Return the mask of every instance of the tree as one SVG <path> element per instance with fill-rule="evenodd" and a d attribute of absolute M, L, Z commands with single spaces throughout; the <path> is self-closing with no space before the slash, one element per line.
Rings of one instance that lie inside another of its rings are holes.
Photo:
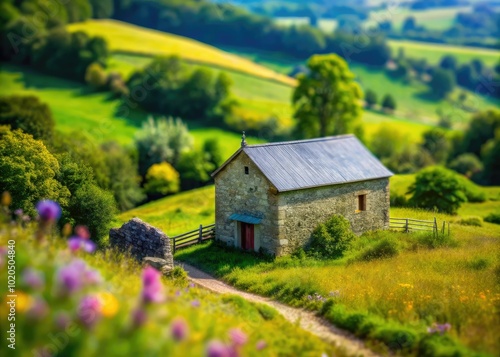
<path fill-rule="evenodd" d="M 372 137 L 371 142 L 369 146 L 372 152 L 380 159 L 388 158 L 392 156 L 401 152 L 405 144 L 406 140 L 404 136 L 401 132 L 389 127 L 386 125 L 381 125 L 378 131 Z"/>
<path fill-rule="evenodd" d="M 415 17 L 411 16 L 405 19 L 402 26 L 402 31 L 405 32 L 412 31 L 416 29 L 417 28 L 416 21 Z"/>
<path fill-rule="evenodd" d="M 457 59 L 455 56 L 451 55 L 446 55 L 441 59 L 440 66 L 441 68 L 447 70 L 455 71 L 457 68 Z"/>
<path fill-rule="evenodd" d="M 470 153 L 466 153 L 460 155 L 449 163 L 448 167 L 451 169 L 469 178 L 470 178 L 479 173 L 483 170 L 483 164 L 476 155 Z"/>
<path fill-rule="evenodd" d="M 355 131 L 362 113 L 361 103 L 362 91 L 354 79 L 354 74 L 350 71 L 346 62 L 337 55 L 314 55 L 307 61 L 308 73 L 298 76 L 298 85 L 294 91 L 292 100 L 295 107 L 295 117 L 297 121 L 296 131 L 300 136 L 308 138 L 320 136 L 343 134 Z"/>
<path fill-rule="evenodd" d="M 170 119 L 161 118 L 155 121 L 151 116 L 143 125 L 141 130 L 136 133 L 135 142 L 139 158 L 139 174 L 145 176 L 147 171 L 152 165 L 163 162 L 167 162 L 171 164 L 175 167 L 180 159 L 181 154 L 191 148 L 193 141 L 186 125 L 179 119 Z"/>
<path fill-rule="evenodd" d="M 140 178 L 137 167 L 137 163 L 133 161 L 129 153 L 124 150 L 121 146 L 114 142 L 107 142 L 100 147 L 104 153 L 104 158 L 108 169 L 109 181 L 108 189 L 113 192 L 114 198 L 120 211 L 128 210 L 134 207 L 145 198 L 140 186 Z"/>
<path fill-rule="evenodd" d="M 177 167 L 181 177 L 182 190 L 199 187 L 210 181 L 210 174 L 217 168 L 212 161 L 212 159 L 208 153 L 200 150 L 193 150 L 183 154 Z"/>
<path fill-rule="evenodd" d="M 388 109 L 386 110 L 394 111 L 396 108 L 396 102 L 394 98 L 391 94 L 386 94 L 383 99 L 381 105 L 383 109 Z"/>
<path fill-rule="evenodd" d="M 14 95 L 12 96 L 4 96 L 0 97 L 0 125 L 9 125 L 12 130 L 20 129 L 24 132 L 33 136 L 33 138 L 48 141 L 52 139 L 54 127 L 54 122 L 51 111 L 47 104 L 43 103 L 35 96 L 31 95 L 23 96 Z"/>
<path fill-rule="evenodd" d="M 65 207 L 68 202 L 69 193 L 68 189 L 60 184 L 57 180 L 60 168 L 59 164 L 55 157 L 48 151 L 43 142 L 36 140 L 30 135 L 24 133 L 20 130 L 11 131 L 5 126 L 0 126 L 0 192 L 8 191 L 12 197 L 13 204 L 12 208 L 17 209 L 22 209 L 27 215 L 36 216 L 35 203 L 43 199 L 51 199 L 59 202 L 61 206 Z"/>
<path fill-rule="evenodd" d="M 481 156 L 481 149 L 483 145 L 495 136 L 495 132 L 500 129 L 500 110 L 496 109 L 491 109 L 474 114 L 469 124 L 469 126 L 463 139 L 462 152 L 469 152 L 474 154 L 479 157 Z"/>
<path fill-rule="evenodd" d="M 374 91 L 370 89 L 367 89 L 365 93 L 365 99 L 366 103 L 369 108 L 373 108 L 377 103 L 378 102 L 377 93 Z"/>
<path fill-rule="evenodd" d="M 451 144 L 446 132 L 440 128 L 435 128 L 427 131 L 423 134 L 423 139 L 422 148 L 428 151 L 434 159 L 436 163 L 444 163 L 448 157 L 451 148 Z"/>
<path fill-rule="evenodd" d="M 476 82 L 476 74 L 472 65 L 468 64 L 464 64 L 457 70 L 456 77 L 457 83 L 462 86 L 468 88 L 472 88 Z"/>
<path fill-rule="evenodd" d="M 442 99 L 446 97 L 450 93 L 452 92 L 455 86 L 455 79 L 453 74 L 451 71 L 438 68 L 439 69 L 435 69 L 431 80 L 429 84 L 432 92 L 437 99 Z"/>
<path fill-rule="evenodd" d="M 410 187 L 409 191 L 412 195 L 409 201 L 413 206 L 429 210 L 434 210 L 449 214 L 456 214 L 461 204 L 467 201 L 464 191 L 465 189 L 454 172 L 441 167 L 430 167 L 423 170 L 417 174 L 415 181 Z"/>
<path fill-rule="evenodd" d="M 225 159 L 223 156 L 222 149 L 219 141 L 215 138 L 210 138 L 205 141 L 203 145 L 203 152 L 205 152 L 208 156 L 208 161 L 212 164 L 213 164 L 215 168 L 217 168 L 223 164 Z"/>
<path fill-rule="evenodd" d="M 175 193 L 179 191 L 180 185 L 180 178 L 179 174 L 170 164 L 166 162 L 161 163 L 152 165 L 148 170 L 146 176 L 146 183 L 144 187 L 147 193 L 153 196 L 161 196 L 166 195 L 170 193 Z"/>
<path fill-rule="evenodd" d="M 482 156 L 484 167 L 483 177 L 486 182 L 491 185 L 500 185 L 500 130 L 498 130 L 495 138 L 488 141 L 485 145 L 482 152 Z"/>
<path fill-rule="evenodd" d="M 92 63 L 87 67 L 85 75 L 85 82 L 89 84 L 92 88 L 99 89 L 106 85 L 108 81 L 108 77 L 102 66 L 98 63 Z"/>

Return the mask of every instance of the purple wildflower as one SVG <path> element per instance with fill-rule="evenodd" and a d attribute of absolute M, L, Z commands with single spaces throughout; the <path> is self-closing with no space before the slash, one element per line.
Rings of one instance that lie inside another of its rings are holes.
<path fill-rule="evenodd" d="M 191 302 L 191 306 L 193 307 L 197 307 L 196 308 L 200 306 L 200 301 L 198 300 L 194 300 Z"/>
<path fill-rule="evenodd" d="M 25 268 L 22 274 L 22 281 L 31 288 L 34 289 L 38 289 L 44 286 L 44 278 L 43 273 L 36 270 L 29 268 Z"/>
<path fill-rule="evenodd" d="M 235 328 L 230 330 L 229 334 L 232 344 L 236 346 L 241 346 L 246 344 L 248 340 L 248 338 L 246 334 L 242 331 L 239 329 Z"/>
<path fill-rule="evenodd" d="M 206 352 L 207 357 L 230 357 L 230 351 L 228 347 L 221 342 L 216 340 L 209 342 Z"/>
<path fill-rule="evenodd" d="M 64 291 L 71 294 L 81 289 L 84 283 L 82 274 L 85 270 L 86 266 L 84 262 L 80 260 L 75 260 L 66 266 L 62 268 L 58 271 L 57 279 L 60 285 Z"/>
<path fill-rule="evenodd" d="M 39 320 L 46 316 L 48 312 L 49 308 L 47 304 L 44 299 L 40 297 L 36 297 L 27 312 L 27 316 L 32 319 Z"/>
<path fill-rule="evenodd" d="M 72 237 L 68 239 L 68 245 L 69 249 L 73 252 L 75 252 L 81 249 L 89 253 L 90 253 L 94 252 L 96 248 L 96 244 L 93 242 L 89 240 L 78 237 Z"/>
<path fill-rule="evenodd" d="M 91 285 L 96 285 L 102 282 L 102 278 L 99 272 L 95 270 L 87 268 L 83 271 L 83 280 L 86 284 Z"/>
<path fill-rule="evenodd" d="M 443 334 L 451 329 L 451 324 L 447 323 L 443 324 L 438 324 L 434 323 L 432 326 L 427 328 L 428 333 L 432 334 L 437 333 Z"/>
<path fill-rule="evenodd" d="M 71 319 L 69 315 L 65 312 L 59 312 L 55 317 L 55 323 L 56 327 L 60 330 L 64 330 L 68 327 L 71 322 Z"/>
<path fill-rule="evenodd" d="M 152 267 L 148 266 L 143 270 L 142 279 L 143 285 L 142 298 L 143 302 L 148 303 L 155 302 L 159 302 L 163 301 L 164 297 L 163 290 L 163 286 L 161 282 L 161 273 Z"/>
<path fill-rule="evenodd" d="M 259 340 L 256 345 L 256 349 L 259 351 L 262 350 L 267 347 L 267 343 L 263 340 Z"/>
<path fill-rule="evenodd" d="M 140 327 L 145 323 L 147 319 L 147 315 L 145 310 L 141 308 L 137 308 L 139 309 L 134 310 L 132 314 L 132 321 L 134 326 L 136 327 Z"/>
<path fill-rule="evenodd" d="M 175 319 L 172 323 L 170 328 L 171 330 L 171 334 L 174 339 L 175 340 L 180 342 L 181 341 L 185 339 L 188 333 L 188 326 L 185 320 L 184 319 L 179 317 Z"/>
<path fill-rule="evenodd" d="M 100 310 L 101 304 L 99 298 L 95 296 L 90 295 L 85 297 L 81 300 L 79 305 L 77 314 L 79 319 L 82 324 L 88 328 L 90 328 L 95 325 L 100 316 Z"/>
<path fill-rule="evenodd" d="M 45 221 L 55 221 L 59 219 L 61 215 L 61 209 L 58 203 L 55 202 L 50 200 L 43 200 L 39 202 L 38 203 L 36 207 L 40 218 Z"/>
<path fill-rule="evenodd" d="M 24 213 L 22 209 L 16 209 L 14 212 L 15 215 L 19 217 L 21 217 L 23 214 Z"/>
<path fill-rule="evenodd" d="M 194 283 L 190 283 L 189 286 L 190 288 L 194 288 L 196 285 Z"/>

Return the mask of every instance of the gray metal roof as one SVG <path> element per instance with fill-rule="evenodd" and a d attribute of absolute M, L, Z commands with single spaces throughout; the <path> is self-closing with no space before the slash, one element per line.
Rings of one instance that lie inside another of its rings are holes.
<path fill-rule="evenodd" d="M 213 174 L 214 177 L 222 168 L 243 150 L 269 180 L 280 192 L 323 186 L 370 180 L 389 177 L 393 175 L 378 159 L 374 157 L 366 147 L 353 135 L 344 135 L 317 139 L 244 146 Z"/>

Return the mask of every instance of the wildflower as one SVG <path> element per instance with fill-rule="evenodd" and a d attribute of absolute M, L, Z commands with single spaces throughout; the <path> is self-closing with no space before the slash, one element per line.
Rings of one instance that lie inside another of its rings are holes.
<path fill-rule="evenodd" d="M 68 327 L 71 322 L 71 319 L 67 312 L 58 312 L 55 317 L 54 319 L 56 327 L 60 330 L 64 330 Z"/>
<path fill-rule="evenodd" d="M 189 286 L 190 288 L 194 288 L 196 285 L 194 283 L 190 283 Z"/>
<path fill-rule="evenodd" d="M 0 246 L 0 266 L 1 268 L 4 264 L 6 260 L 5 258 L 7 255 L 8 250 L 7 247 L 3 246 Z"/>
<path fill-rule="evenodd" d="M 230 357 L 230 351 L 228 347 L 221 342 L 216 340 L 212 341 L 208 344 L 206 353 L 207 357 Z"/>
<path fill-rule="evenodd" d="M 161 282 L 161 273 L 155 269 L 148 265 L 143 271 L 142 278 L 143 285 L 142 298 L 143 302 L 148 303 L 155 302 L 159 302 L 163 301 L 164 297 L 163 290 L 163 286 Z"/>
<path fill-rule="evenodd" d="M 147 319 L 147 315 L 145 310 L 142 308 L 137 308 L 139 309 L 134 310 L 132 314 L 132 322 L 135 327 L 140 327 L 145 323 Z"/>
<path fill-rule="evenodd" d="M 332 297 L 339 297 L 340 295 L 340 291 L 338 290 L 333 291 L 329 292 L 329 296 Z"/>
<path fill-rule="evenodd" d="M 110 317 L 114 316 L 117 312 L 119 308 L 119 304 L 117 299 L 116 299 L 114 295 L 108 292 L 102 292 L 97 294 L 97 298 L 99 299 L 100 303 L 100 313 L 105 317 Z"/>
<path fill-rule="evenodd" d="M 16 294 L 16 311 L 21 313 L 28 310 L 32 305 L 33 301 L 33 298 L 29 295 L 25 293 L 22 291 L 17 291 Z"/>
<path fill-rule="evenodd" d="M 93 327 L 98 320 L 100 316 L 101 303 L 98 297 L 90 295 L 85 297 L 81 300 L 79 305 L 77 314 L 80 321 L 85 327 L 89 328 Z"/>
<path fill-rule="evenodd" d="M 248 339 L 247 335 L 242 331 L 239 329 L 230 329 L 229 335 L 232 343 L 236 346 L 241 346 L 247 343 Z"/>
<path fill-rule="evenodd" d="M 267 343 L 263 340 L 259 340 L 256 345 L 256 349 L 259 351 L 262 350 L 267 347 Z"/>
<path fill-rule="evenodd" d="M 36 297 L 27 311 L 27 316 L 32 319 L 39 320 L 46 316 L 48 312 L 49 308 L 46 302 L 40 297 Z"/>
<path fill-rule="evenodd" d="M 90 233 L 87 227 L 82 225 L 77 225 L 75 228 L 75 232 L 77 236 L 83 239 L 87 239 L 86 240 L 90 239 Z"/>
<path fill-rule="evenodd" d="M 194 300 L 191 302 L 191 306 L 193 307 L 197 307 L 196 308 L 200 306 L 200 301 L 198 300 Z"/>
<path fill-rule="evenodd" d="M 44 278 L 43 273 L 40 272 L 36 270 L 29 268 L 25 268 L 22 274 L 22 281 L 31 288 L 34 289 L 38 289 L 44 286 Z"/>
<path fill-rule="evenodd" d="M 59 270 L 57 276 L 57 280 L 60 286 L 66 292 L 70 294 L 75 292 L 82 288 L 84 283 L 82 278 L 82 274 L 86 267 L 84 262 L 80 260 L 76 260 L 64 267 Z"/>
<path fill-rule="evenodd" d="M 95 251 L 96 247 L 96 244 L 90 240 L 85 239 L 78 237 L 72 237 L 68 239 L 68 246 L 70 250 L 70 251 L 75 252 L 81 249 L 87 252 L 87 253 L 91 253 Z"/>
<path fill-rule="evenodd" d="M 21 209 L 16 209 L 14 212 L 15 215 L 19 217 L 22 217 L 23 215 L 23 210 Z"/>
<path fill-rule="evenodd" d="M 59 219 L 61 215 L 61 209 L 59 205 L 55 202 L 50 200 L 43 200 L 39 202 L 38 203 L 36 207 L 40 218 L 44 221 L 55 221 Z"/>
<path fill-rule="evenodd" d="M 184 319 L 180 317 L 175 319 L 172 323 L 170 327 L 172 337 L 177 341 L 181 341 L 185 339 L 188 333 L 188 326 L 185 320 Z"/>
<path fill-rule="evenodd" d="M 451 329 L 451 324 L 447 323 L 443 324 L 440 324 L 434 323 L 432 326 L 427 328 L 428 333 L 432 334 L 437 333 L 443 334 Z"/>

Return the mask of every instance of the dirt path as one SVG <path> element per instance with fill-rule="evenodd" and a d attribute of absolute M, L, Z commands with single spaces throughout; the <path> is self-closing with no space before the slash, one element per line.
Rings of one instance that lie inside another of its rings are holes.
<path fill-rule="evenodd" d="M 301 328 L 314 334 L 326 341 L 335 344 L 344 348 L 347 353 L 353 356 L 362 356 L 369 357 L 378 355 L 364 346 L 363 342 L 345 331 L 338 328 L 311 312 L 298 308 L 291 307 L 267 298 L 257 295 L 241 291 L 220 281 L 208 274 L 186 263 L 176 263 L 185 269 L 188 273 L 190 280 L 196 284 L 211 291 L 222 294 L 231 294 L 238 295 L 250 301 L 268 305 L 274 308 L 284 316 L 288 320 L 293 323 L 299 322 Z"/>

